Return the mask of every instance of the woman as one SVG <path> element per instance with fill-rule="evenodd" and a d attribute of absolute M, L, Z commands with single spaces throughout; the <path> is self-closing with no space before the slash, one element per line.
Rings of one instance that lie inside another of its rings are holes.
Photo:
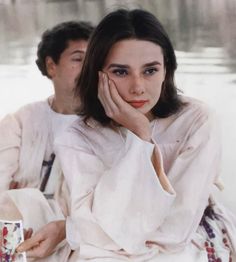
<path fill-rule="evenodd" d="M 80 96 L 81 102 L 80 111 L 84 118 L 74 123 L 56 142 L 56 152 L 60 159 L 63 171 L 71 193 L 71 214 L 67 221 L 67 239 L 73 249 L 79 253 L 78 261 L 166 261 L 231 261 L 235 250 L 235 235 L 226 229 L 229 214 L 217 215 L 213 208 L 213 204 L 209 205 L 210 194 L 215 186 L 219 174 L 220 150 L 218 130 L 214 115 L 204 104 L 199 101 L 178 95 L 174 82 L 174 72 L 177 66 L 174 51 L 168 36 L 159 21 L 150 13 L 140 10 L 118 10 L 109 14 L 103 19 L 95 30 L 90 41 L 75 96 Z"/>

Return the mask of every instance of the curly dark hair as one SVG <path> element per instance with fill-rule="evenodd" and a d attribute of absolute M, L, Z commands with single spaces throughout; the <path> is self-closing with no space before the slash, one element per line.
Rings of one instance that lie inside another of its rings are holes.
<path fill-rule="evenodd" d="M 41 41 L 38 43 L 37 58 L 36 63 L 38 67 L 42 74 L 50 78 L 47 72 L 46 65 L 46 57 L 51 57 L 53 61 L 57 64 L 60 58 L 61 53 L 66 49 L 70 40 L 88 40 L 94 28 L 91 24 L 87 22 L 68 21 L 58 24 L 52 28 L 45 31 L 42 35 Z"/>

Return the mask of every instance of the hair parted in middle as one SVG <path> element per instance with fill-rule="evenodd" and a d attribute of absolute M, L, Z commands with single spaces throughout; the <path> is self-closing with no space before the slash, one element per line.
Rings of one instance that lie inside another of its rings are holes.
<path fill-rule="evenodd" d="M 149 12 L 139 9 L 129 10 L 123 9 L 119 9 L 110 13 L 103 18 L 94 31 L 91 37 L 80 76 L 75 91 L 75 96 L 80 97 L 81 104 L 78 112 L 84 117 L 85 121 L 91 117 L 98 121 L 103 125 L 108 125 L 112 120 L 106 115 L 102 105 L 98 98 L 98 72 L 102 71 L 108 54 L 114 44 L 121 40 L 132 39 L 143 40 L 152 42 L 160 46 L 162 50 L 164 58 L 164 65 L 166 72 L 165 79 L 162 86 L 161 94 L 159 100 L 152 110 L 152 114 L 157 117 L 163 118 L 175 113 L 184 105 L 177 93 L 177 89 L 174 82 L 174 73 L 177 67 L 176 58 L 172 44 L 163 26 L 155 16 Z"/>

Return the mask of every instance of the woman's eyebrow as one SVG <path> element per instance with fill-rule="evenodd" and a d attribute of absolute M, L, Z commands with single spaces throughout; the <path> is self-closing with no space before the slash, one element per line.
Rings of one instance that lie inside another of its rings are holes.
<path fill-rule="evenodd" d="M 163 65 L 158 61 L 152 61 L 154 62 L 150 62 L 143 65 L 143 67 L 148 67 L 158 65 Z"/>
<path fill-rule="evenodd" d="M 108 68 L 108 69 L 116 67 L 114 68 L 123 68 L 121 69 L 125 68 L 127 68 L 131 67 L 125 64 L 121 64 L 113 63 L 109 65 Z"/>
<path fill-rule="evenodd" d="M 130 66 L 125 64 L 112 63 L 112 65 L 111 63 L 108 67 L 108 69 L 113 68 L 120 68 L 124 69 L 125 67 L 125 69 L 130 68 Z M 144 64 L 142 67 L 148 67 L 157 65 L 161 65 L 161 62 L 154 60 L 156 61 L 149 62 Z"/>

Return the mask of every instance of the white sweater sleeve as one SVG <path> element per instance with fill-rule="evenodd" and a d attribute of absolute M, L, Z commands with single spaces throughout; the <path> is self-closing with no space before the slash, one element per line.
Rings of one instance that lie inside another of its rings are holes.
<path fill-rule="evenodd" d="M 218 129 L 213 118 L 207 114 L 201 117 L 193 124 L 186 140 L 173 161 L 167 176 L 168 181 L 173 189 L 172 194 L 164 190 L 154 169 L 151 159 L 155 145 L 142 140 L 129 131 L 124 145 L 114 156 L 116 160 L 109 169 L 102 161 L 103 157 L 87 151 L 76 142 L 76 135 L 69 144 L 65 141 L 57 144 L 57 153 L 61 161 L 64 174 L 69 185 L 72 199 L 70 225 L 68 232 L 68 240 L 73 248 L 78 248 L 81 242 L 107 249 L 123 249 L 130 254 L 140 254 L 147 251 L 146 241 L 156 246 L 161 250 L 170 252 L 181 249 L 190 241 L 198 226 L 211 191 L 212 186 L 219 169 L 220 151 Z"/>
<path fill-rule="evenodd" d="M 208 200 L 215 180 L 219 173 L 221 161 L 221 142 L 219 128 L 214 114 L 210 113 L 200 116 L 199 119 L 194 124 L 187 140 L 184 146 L 172 164 L 167 176 L 176 193 L 176 198 L 163 223 L 157 230 L 150 235 L 150 240 L 159 245 L 164 252 L 171 252 L 179 250 L 183 248 L 190 242 L 198 227 L 205 208 L 208 204 Z"/>
<path fill-rule="evenodd" d="M 16 172 L 19 167 L 18 165 L 19 161 L 19 154 L 21 143 L 21 128 L 14 115 L 8 115 L 3 119 L 1 120 L 0 125 L 0 192 L 4 191 L 9 189 L 9 185 L 15 172 Z"/>
<path fill-rule="evenodd" d="M 56 144 L 56 151 L 62 164 L 63 171 L 70 188 L 72 201 L 71 210 L 71 215 L 67 222 L 68 235 L 67 238 L 72 248 L 78 248 L 80 243 L 87 243 L 102 247 L 111 249 L 115 246 L 125 250 L 130 253 L 136 253 L 143 252 L 148 248 L 144 245 L 148 234 L 161 225 L 175 198 L 175 194 L 170 194 L 163 189 L 159 181 L 151 161 L 154 145 L 140 139 L 132 133 L 128 132 L 125 145 L 119 153 L 116 161 L 111 168 L 105 168 L 99 157 L 85 151 L 81 148 L 74 146 L 66 146 L 59 143 Z"/>

